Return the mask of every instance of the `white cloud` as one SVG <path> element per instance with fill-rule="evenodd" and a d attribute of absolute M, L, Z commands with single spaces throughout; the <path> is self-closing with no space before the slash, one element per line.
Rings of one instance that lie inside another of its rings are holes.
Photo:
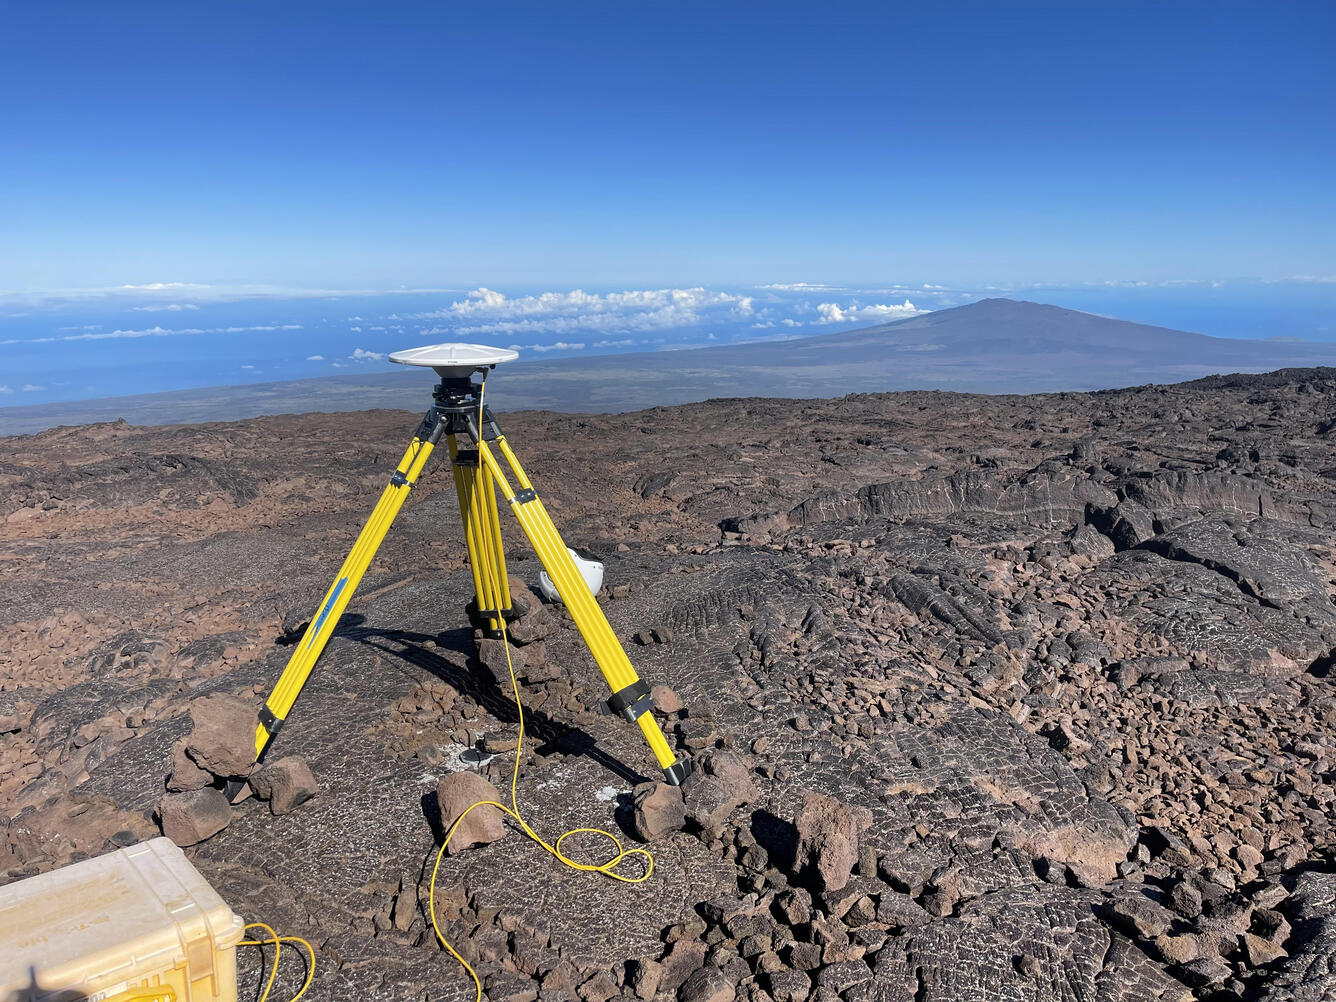
<path fill-rule="evenodd" d="M 192 303 L 171 303 L 167 304 L 150 304 L 131 307 L 132 311 L 139 312 L 177 312 L 198 310 L 199 306 Z"/>
<path fill-rule="evenodd" d="M 306 361 L 325 361 L 324 356 L 317 354 L 315 355 L 307 356 Z"/>
<path fill-rule="evenodd" d="M 634 346 L 637 342 L 633 339 L 621 339 L 617 340 L 601 340 L 594 342 L 594 347 L 625 347 Z"/>
<path fill-rule="evenodd" d="M 697 325 L 726 317 L 741 319 L 753 315 L 753 297 L 697 288 L 681 289 L 635 290 L 598 294 L 576 290 L 510 298 L 501 292 L 481 287 L 441 310 L 416 315 L 418 319 L 448 320 L 448 324 L 422 333 L 452 332 L 459 335 L 565 333 L 626 333 Z"/>
<path fill-rule="evenodd" d="M 835 290 L 841 288 L 820 283 L 814 283 L 798 282 L 796 283 L 774 283 L 758 286 L 758 288 L 770 290 L 783 291 L 826 290 Z"/>
<path fill-rule="evenodd" d="M 29 383 L 23 385 L 21 388 L 23 392 L 36 392 L 46 390 L 46 387 Z"/>
<path fill-rule="evenodd" d="M 169 336 L 188 334 L 201 334 L 206 332 L 202 329 L 191 328 L 183 329 L 170 329 L 155 325 L 154 327 L 141 329 L 119 329 L 107 332 L 98 332 L 68 335 L 58 337 L 52 336 L 30 339 L 8 339 L 0 344 L 65 342 Z"/>
<path fill-rule="evenodd" d="M 0 385 L 0 394 L 12 394 L 13 392 L 12 388 L 7 385 Z"/>
<path fill-rule="evenodd" d="M 387 359 L 387 353 L 382 353 L 366 350 L 358 347 L 347 357 L 351 360 L 356 361 L 381 361 Z"/>
<path fill-rule="evenodd" d="M 289 331 L 302 329 L 302 325 L 296 324 L 237 326 L 221 328 L 164 328 L 159 325 L 142 329 L 119 329 L 112 331 L 21 339 L 8 339 L 0 341 L 0 345 L 53 343 L 135 338 L 265 331 Z"/>
<path fill-rule="evenodd" d="M 826 324 L 887 321 L 916 315 L 930 311 L 918 308 L 907 299 L 903 304 L 872 304 L 864 306 L 855 301 L 843 307 L 835 303 L 821 303 L 816 307 L 820 317 L 817 323 Z"/>
<path fill-rule="evenodd" d="M 540 353 L 559 350 L 583 350 L 586 346 L 584 342 L 572 343 L 559 341 L 549 345 L 536 344 L 528 345 L 520 345 L 516 344 L 508 346 L 510 350 L 520 351 L 526 350 Z"/>

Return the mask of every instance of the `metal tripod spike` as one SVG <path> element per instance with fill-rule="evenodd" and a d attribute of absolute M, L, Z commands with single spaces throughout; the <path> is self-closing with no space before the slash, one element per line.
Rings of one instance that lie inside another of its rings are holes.
<path fill-rule="evenodd" d="M 690 761 L 677 759 L 650 710 L 654 706 L 646 683 L 638 676 L 525 473 L 472 378 L 518 356 L 515 351 L 479 345 L 451 343 L 410 349 L 390 355 L 392 362 L 433 368 L 441 379 L 421 424 L 275 687 L 261 709 L 255 738 L 257 757 L 263 755 L 283 725 L 368 566 L 442 436 L 449 449 L 474 586 L 477 624 L 498 635 L 511 605 L 496 498 L 497 489 L 513 511 L 612 691 L 603 707 L 639 726 L 668 783 L 679 786 L 689 772 Z M 461 437 L 473 447 L 460 448 Z"/>

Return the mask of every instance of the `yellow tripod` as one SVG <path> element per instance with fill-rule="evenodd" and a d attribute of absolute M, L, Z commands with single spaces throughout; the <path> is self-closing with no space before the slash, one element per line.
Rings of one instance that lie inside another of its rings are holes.
<path fill-rule="evenodd" d="M 512 610 L 498 514 L 497 489 L 509 504 L 612 691 L 603 708 L 639 726 L 668 783 L 679 786 L 689 771 L 689 761 L 678 761 L 650 710 L 653 706 L 648 686 L 636 673 L 489 408 L 483 403 L 481 382 L 474 384 L 471 374 L 494 368 L 495 362 L 459 364 L 452 355 L 449 364 L 409 361 L 433 366 L 442 377 L 425 416 L 317 612 L 301 638 L 277 684 L 261 708 L 255 737 L 257 757 L 263 755 L 284 723 L 360 581 L 442 435 L 448 444 L 476 598 L 476 621 L 487 633 L 500 637 L 503 620 Z M 513 352 L 489 350 L 500 360 L 516 357 Z M 430 346 L 435 350 L 478 346 Z M 472 448 L 460 448 L 461 439 Z"/>

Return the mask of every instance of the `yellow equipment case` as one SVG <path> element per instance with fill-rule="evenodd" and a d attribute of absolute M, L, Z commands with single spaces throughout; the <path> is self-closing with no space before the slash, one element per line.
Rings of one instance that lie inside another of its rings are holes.
<path fill-rule="evenodd" d="M 242 937 L 243 923 L 169 838 L 158 838 L 0 887 L 0 1002 L 111 1002 L 117 998 L 139 1002 L 236 1002 L 236 946 Z"/>

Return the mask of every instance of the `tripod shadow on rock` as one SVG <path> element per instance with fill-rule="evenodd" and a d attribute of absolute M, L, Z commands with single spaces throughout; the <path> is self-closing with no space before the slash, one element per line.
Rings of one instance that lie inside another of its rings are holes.
<path fill-rule="evenodd" d="M 474 700 L 493 717 L 504 724 L 518 725 L 519 718 L 510 692 L 501 690 L 487 669 L 477 658 L 471 628 L 457 628 L 436 635 L 396 629 L 379 629 L 361 626 L 359 617 L 358 624 L 340 625 L 339 634 L 384 654 L 397 658 L 438 678 Z M 580 728 L 557 721 L 540 709 L 526 708 L 524 714 L 526 736 L 536 740 L 535 753 L 549 755 L 557 753 L 586 756 L 630 785 L 646 782 L 648 778 L 598 746 L 597 739 Z M 426 641 L 468 657 L 467 665 L 463 669 L 426 646 Z"/>

